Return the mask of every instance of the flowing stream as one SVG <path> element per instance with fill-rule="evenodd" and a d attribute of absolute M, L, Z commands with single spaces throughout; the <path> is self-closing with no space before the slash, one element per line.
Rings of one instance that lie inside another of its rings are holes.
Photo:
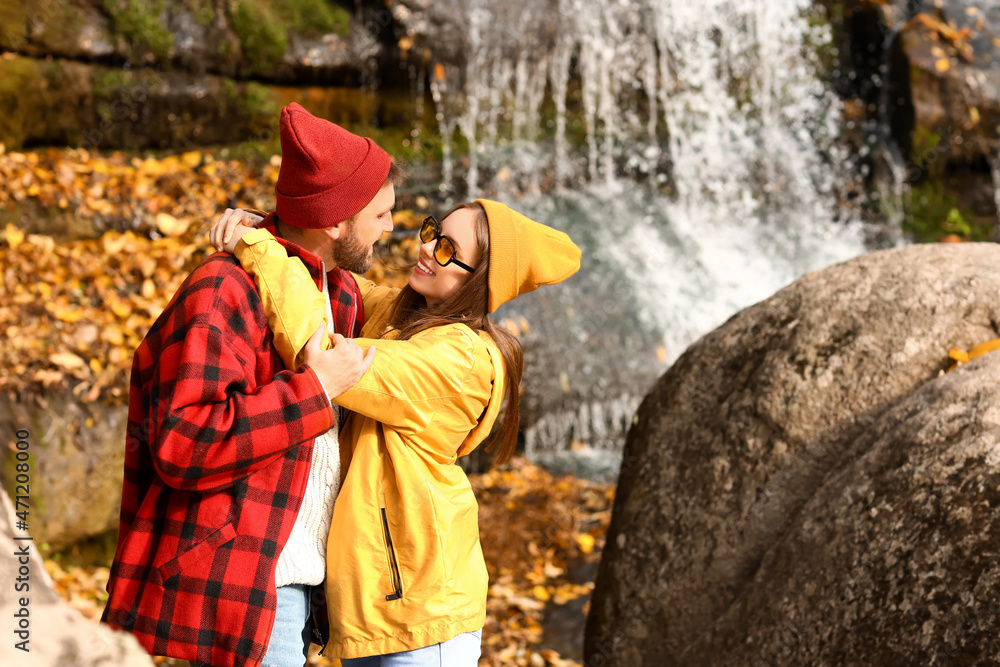
<path fill-rule="evenodd" d="M 805 273 L 865 252 L 863 229 L 840 203 L 839 190 L 854 175 L 847 152 L 839 140 L 840 107 L 834 94 L 822 80 L 820 54 L 831 38 L 828 28 L 812 18 L 809 0 L 640 0 L 598 3 L 591 0 L 452 0 L 456 25 L 465 26 L 465 62 L 431 61 L 426 72 L 445 144 L 442 189 L 454 201 L 483 195 L 505 201 L 531 217 L 567 231 L 584 250 L 581 272 L 558 288 L 542 288 L 499 312 L 521 329 L 527 353 L 523 425 L 529 457 L 592 474 L 614 474 L 631 416 L 654 380 L 698 337 Z"/>

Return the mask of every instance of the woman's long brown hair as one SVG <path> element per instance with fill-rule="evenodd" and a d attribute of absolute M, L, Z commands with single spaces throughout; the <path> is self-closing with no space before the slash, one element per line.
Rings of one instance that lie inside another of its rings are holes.
<path fill-rule="evenodd" d="M 479 261 L 475 270 L 463 285 L 447 298 L 433 305 L 428 305 L 425 298 L 407 285 L 397 298 L 389 319 L 389 325 L 398 332 L 397 339 L 406 340 L 428 328 L 456 323 L 466 324 L 474 331 L 485 331 L 497 346 L 507 372 L 507 405 L 499 436 L 490 443 L 487 449 L 496 452 L 497 461 L 502 464 L 512 456 L 517 443 L 519 416 L 519 389 L 523 371 L 523 351 L 519 340 L 507 330 L 493 323 L 488 315 L 489 279 L 489 230 L 487 216 L 482 206 L 475 203 L 462 203 L 443 214 L 442 221 L 454 212 L 463 209 L 473 210 L 475 217 L 475 229 Z"/>

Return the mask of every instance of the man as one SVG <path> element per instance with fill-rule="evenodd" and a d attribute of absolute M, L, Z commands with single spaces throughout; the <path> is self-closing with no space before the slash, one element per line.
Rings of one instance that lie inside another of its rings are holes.
<path fill-rule="evenodd" d="M 309 269 L 318 288 L 329 295 L 327 317 L 336 346 L 323 352 L 318 329 L 299 369 L 283 369 L 253 282 L 230 254 L 213 254 L 191 273 L 135 352 L 131 378 L 119 540 L 108 584 L 109 598 L 102 621 L 131 632 L 149 652 L 219 667 L 269 665 L 301 667 L 305 663 L 312 598 L 309 587 L 323 583 L 326 539 L 339 477 L 337 418 L 329 400 L 354 384 L 372 362 L 356 345 L 336 343 L 359 332 L 365 317 L 358 287 L 348 271 L 365 272 L 370 266 L 374 241 L 391 228 L 399 171 L 380 147 L 292 104 L 282 111 L 280 125 L 283 159 L 276 188 L 276 210 L 262 222 Z"/>

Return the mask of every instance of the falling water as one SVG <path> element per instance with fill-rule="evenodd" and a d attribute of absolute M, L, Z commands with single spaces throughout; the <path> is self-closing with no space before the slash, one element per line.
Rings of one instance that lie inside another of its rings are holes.
<path fill-rule="evenodd" d="M 831 38 L 827 27 L 809 24 L 810 0 L 647 0 L 599 3 L 591 0 L 454 0 L 457 24 L 465 26 L 468 40 L 464 64 L 436 63 L 430 83 L 445 144 L 443 183 L 456 199 L 486 195 L 506 201 L 530 216 L 567 231 L 585 249 L 582 271 L 559 290 L 541 290 L 510 305 L 500 316 L 527 322 L 526 443 L 528 454 L 543 459 L 569 450 L 616 452 L 639 401 L 655 378 L 692 342 L 742 308 L 764 298 L 806 272 L 856 255 L 864 251 L 860 229 L 838 206 L 836 188 L 852 175 L 846 150 L 838 141 L 840 105 L 820 79 L 813 53 Z M 470 146 L 463 185 L 456 184 L 450 139 L 455 126 Z"/>

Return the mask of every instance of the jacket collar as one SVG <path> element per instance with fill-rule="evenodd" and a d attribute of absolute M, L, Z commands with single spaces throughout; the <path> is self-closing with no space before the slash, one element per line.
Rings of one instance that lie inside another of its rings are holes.
<path fill-rule="evenodd" d="M 257 227 L 267 229 L 284 248 L 290 257 L 298 257 L 306 267 L 317 286 L 322 287 L 322 273 L 324 266 L 323 260 L 315 253 L 295 243 L 284 238 L 280 233 L 275 213 L 271 212 Z M 336 267 L 328 273 L 337 272 Z"/>
<path fill-rule="evenodd" d="M 365 318 L 360 292 L 354 279 L 349 272 L 334 266 L 326 271 L 327 282 L 333 313 L 335 330 L 348 338 L 359 336 Z M 309 272 L 318 289 L 322 291 L 324 262 L 317 254 L 283 237 L 278 228 L 276 215 L 272 212 L 265 217 L 258 227 L 268 230 L 285 249 L 289 256 L 299 258 Z"/>

